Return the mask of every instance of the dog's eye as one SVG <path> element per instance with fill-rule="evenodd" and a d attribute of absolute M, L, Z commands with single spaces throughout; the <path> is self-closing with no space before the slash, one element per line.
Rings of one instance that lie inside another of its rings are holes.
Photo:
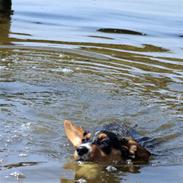
<path fill-rule="evenodd" d="M 110 145 L 110 140 L 107 138 L 103 139 L 102 140 L 100 139 L 96 139 L 98 140 L 94 141 L 94 145 L 95 144 L 99 146 L 102 147 L 106 146 L 105 147 Z"/>
<path fill-rule="evenodd" d="M 105 143 L 109 140 L 107 139 L 105 139 L 97 138 L 94 142 L 94 144 L 100 145 L 103 144 L 107 144 Z"/>
<path fill-rule="evenodd" d="M 106 134 L 104 133 L 100 133 L 97 138 L 97 139 L 94 140 L 94 143 L 100 145 L 98 144 L 106 143 L 104 142 L 108 139 Z"/>
<path fill-rule="evenodd" d="M 111 144 L 110 141 L 107 137 L 107 139 L 102 139 L 104 140 L 100 141 L 99 146 L 106 154 L 110 154 L 112 146 L 111 148 Z"/>
<path fill-rule="evenodd" d="M 108 143 L 110 141 L 108 140 L 110 139 L 106 138 L 99 141 L 102 143 Z"/>

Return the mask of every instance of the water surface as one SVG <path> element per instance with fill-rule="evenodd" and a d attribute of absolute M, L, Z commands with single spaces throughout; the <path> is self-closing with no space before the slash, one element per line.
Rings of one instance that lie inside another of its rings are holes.
<path fill-rule="evenodd" d="M 156 1 L 133 0 L 127 1 L 111 0 L 99 1 L 95 0 L 61 1 L 57 0 L 53 2 L 42 0 L 35 2 L 31 0 L 13 0 L 12 16 L 0 15 L 0 143 L 0 180 L 4 183 L 15 182 L 19 181 L 28 183 L 39 182 L 56 182 L 71 183 L 83 178 L 90 182 L 106 182 L 110 183 L 129 182 L 178 182 L 182 179 L 183 163 L 183 81 L 182 10 L 180 0 L 172 1 L 166 0 Z M 150 137 L 150 141 L 145 144 L 154 155 L 148 164 L 142 165 L 127 165 L 117 166 L 117 172 L 108 172 L 105 166 L 93 164 L 78 165 L 71 160 L 73 150 L 66 138 L 63 129 L 63 119 L 69 119 L 88 129 L 110 121 L 118 120 L 127 123 L 131 126 L 137 126 L 136 130 L 142 135 Z"/>

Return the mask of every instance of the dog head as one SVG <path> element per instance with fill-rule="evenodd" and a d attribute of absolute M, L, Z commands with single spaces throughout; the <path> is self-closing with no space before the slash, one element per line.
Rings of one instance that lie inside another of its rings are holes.
<path fill-rule="evenodd" d="M 132 138 L 131 137 L 127 138 L 119 139 L 117 135 L 115 133 L 108 131 L 103 130 L 99 131 L 96 132 L 92 137 L 91 133 L 83 130 L 83 128 L 77 126 L 70 121 L 66 120 L 64 122 L 64 126 L 66 135 L 75 148 L 74 157 L 75 160 L 87 161 L 100 162 L 119 162 L 124 161 L 130 159 L 140 161 L 148 161 L 150 154 L 147 150 L 140 145 Z"/>

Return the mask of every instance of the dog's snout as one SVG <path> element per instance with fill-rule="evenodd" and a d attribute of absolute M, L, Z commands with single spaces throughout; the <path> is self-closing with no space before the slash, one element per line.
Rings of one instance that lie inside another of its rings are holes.
<path fill-rule="evenodd" d="M 76 149 L 76 150 L 79 156 L 81 156 L 88 153 L 89 149 L 88 148 L 84 146 L 81 146 Z"/>

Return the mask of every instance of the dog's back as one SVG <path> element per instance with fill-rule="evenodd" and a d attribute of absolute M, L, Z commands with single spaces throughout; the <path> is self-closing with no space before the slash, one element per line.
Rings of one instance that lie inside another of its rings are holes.
<path fill-rule="evenodd" d="M 98 131 L 107 131 L 115 134 L 119 139 L 120 140 L 124 138 L 126 138 L 134 135 L 132 133 L 132 128 L 131 128 L 124 123 L 115 122 L 113 123 L 106 124 L 97 128 L 96 127 L 95 134 Z"/>

